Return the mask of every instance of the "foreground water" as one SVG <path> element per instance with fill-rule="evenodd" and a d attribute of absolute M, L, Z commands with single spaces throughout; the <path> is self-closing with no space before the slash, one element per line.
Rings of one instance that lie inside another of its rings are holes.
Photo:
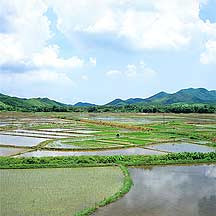
<path fill-rule="evenodd" d="M 216 210 L 216 165 L 201 165 L 197 166 L 171 166 L 163 167 L 141 168 L 129 168 L 130 172 L 133 179 L 134 185 L 128 194 L 116 202 L 100 209 L 93 215 L 98 216 L 132 216 L 188 216 L 215 216 Z"/>

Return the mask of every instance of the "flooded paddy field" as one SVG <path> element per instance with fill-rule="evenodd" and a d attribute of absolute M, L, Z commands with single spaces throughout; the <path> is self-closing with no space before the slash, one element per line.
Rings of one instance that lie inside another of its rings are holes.
<path fill-rule="evenodd" d="M 196 124 L 198 123 L 201 124 L 199 123 L 207 124 L 205 123 L 212 124 L 210 123 L 216 124 L 216 115 L 214 114 L 186 114 L 160 113 L 156 113 L 156 114 L 152 113 L 146 114 L 148 113 L 102 113 L 90 114 L 87 113 L 80 115 L 80 118 L 92 119 L 93 120 L 104 121 L 117 122 L 142 125 L 143 124 L 162 123 L 173 121 L 185 121 Z"/>
<path fill-rule="evenodd" d="M 195 144 L 183 142 L 181 143 L 166 143 L 153 145 L 149 146 L 151 148 L 157 150 L 159 150 L 171 152 L 203 152 L 203 153 L 208 152 L 215 152 L 216 150 L 216 148 L 208 147 L 209 146 L 204 146 L 197 144 Z"/>
<path fill-rule="evenodd" d="M 26 146 L 31 147 L 36 145 L 43 141 L 48 140 L 43 138 L 30 137 L 20 136 L 16 136 L 6 135 L 0 134 L 0 144 L 3 145 L 21 146 Z"/>
<path fill-rule="evenodd" d="M 161 152 L 159 151 L 172 152 L 194 151 L 203 152 L 214 151 L 216 144 L 216 122 L 215 124 L 216 114 L 209 115 L 195 114 L 153 114 L 131 113 L 95 113 L 93 114 L 85 113 L 11 113 L 0 113 L 0 122 L 4 123 L 8 121 L 14 123 L 13 127 L 3 126 L 0 127 L 0 144 L 4 145 L 23 146 L 28 146 L 34 148 L 35 152 L 40 145 L 40 151 L 47 151 L 49 147 L 49 155 L 52 155 L 50 151 L 58 149 L 62 150 L 77 149 L 99 149 L 97 154 L 101 154 L 99 150 L 106 150 L 110 148 L 109 154 L 129 154 L 133 150 L 125 150 L 125 148 L 132 147 L 136 149 L 132 154 L 149 154 L 146 148 L 152 149 L 153 152 Z M 181 146 L 175 143 L 182 142 L 182 140 L 187 140 L 186 144 Z M 167 147 L 166 142 L 174 143 L 171 147 Z M 191 142 L 199 144 L 203 146 L 192 145 Z M 110 121 L 104 120 L 100 118 L 109 118 Z M 115 150 L 112 148 L 122 148 L 122 150 Z M 101 153 L 107 155 L 105 151 Z M 49 141 L 41 144 L 43 141 Z M 89 123 L 86 119 L 90 119 Z M 156 144 L 160 145 L 157 148 Z M 56 155 L 56 150 L 53 155 Z"/>
<path fill-rule="evenodd" d="M 8 216 L 22 215 L 23 216 L 47 216 L 60 215 L 65 216 L 74 215 L 76 212 L 88 207 L 94 207 L 95 203 L 102 201 L 104 197 L 108 197 L 117 192 L 122 185 L 123 174 L 118 167 L 96 167 L 92 168 L 64 168 L 42 169 L 10 169 L 0 170 L 0 183 L 1 191 L 0 195 L 1 205 L 1 215 Z"/>
<path fill-rule="evenodd" d="M 131 113 L 10 113 L 0 113 L 0 153 L 1 159 L 22 161 L 34 168 L 32 161 L 43 161 L 42 167 L 47 165 L 43 162 L 52 161 L 59 165 L 57 161 L 63 160 L 64 167 L 68 161 L 79 160 L 79 158 L 39 158 L 49 156 L 88 156 L 100 155 L 104 156 L 117 155 L 137 155 L 138 160 L 143 155 L 160 155 L 165 158 L 169 152 L 211 152 L 216 150 L 216 115 L 182 114 L 153 114 Z M 72 168 L 21 169 L 0 169 L 1 201 L 1 214 L 9 216 L 20 215 L 25 216 L 42 215 L 47 216 L 56 215 L 69 216 L 85 208 L 92 207 L 98 202 L 118 191 L 123 183 L 123 174 L 119 167 Z M 216 209 L 216 165 L 183 166 L 132 167 L 128 169 L 135 184 L 126 195 L 117 201 L 96 211 L 93 215 L 108 215 L 165 216 L 214 216 Z M 36 167 L 42 165 L 36 163 Z M 21 165 L 17 163 L 17 168 Z M 159 158 L 155 156 L 150 158 Z"/>
<path fill-rule="evenodd" d="M 163 152 L 140 148 L 126 148 L 124 149 L 107 150 L 89 151 L 57 151 L 41 150 L 33 151 L 22 154 L 21 154 L 17 157 L 37 157 L 56 156 L 73 156 L 96 155 L 104 156 L 119 155 L 152 155 L 163 154 Z"/>
<path fill-rule="evenodd" d="M 8 147 L 0 147 L 0 156 L 9 156 L 20 153 L 26 151 L 26 149 L 22 148 Z"/>
<path fill-rule="evenodd" d="M 114 203 L 111 204 L 96 211 L 93 215 L 96 216 L 117 216 L 121 215 L 128 216 L 134 215 L 139 216 L 147 216 L 151 215 L 158 216 L 203 216 L 211 216 L 215 215 L 216 209 L 216 165 L 199 165 L 195 166 L 181 166 L 149 167 L 145 167 L 129 168 L 134 184 L 131 190 L 122 198 Z"/>

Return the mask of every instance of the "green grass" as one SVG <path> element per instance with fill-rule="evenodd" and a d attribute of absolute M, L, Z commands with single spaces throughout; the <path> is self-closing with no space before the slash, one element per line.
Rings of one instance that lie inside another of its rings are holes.
<path fill-rule="evenodd" d="M 13 216 L 17 215 L 27 216 L 31 215 L 38 216 L 73 215 L 77 212 L 86 208 L 94 208 L 97 203 L 105 202 L 105 198 L 111 197 L 115 194 L 122 188 L 123 176 L 121 170 L 117 167 L 94 167 L 90 168 L 72 168 L 50 169 L 30 169 L 14 170 L 10 169 L 0 170 L 0 181 L 1 191 L 0 195 L 1 205 L 1 215 Z"/>
<path fill-rule="evenodd" d="M 0 169 L 17 168 L 41 168 L 72 167 L 93 166 L 101 166 L 124 165 L 130 166 L 143 165 L 148 165 L 167 164 L 190 163 L 197 163 L 216 162 L 216 152 L 202 153 L 198 153 L 194 152 L 192 153 L 186 152 L 181 153 L 172 153 L 161 155 L 126 155 L 104 156 L 72 156 L 50 157 L 43 157 L 39 158 L 33 157 L 23 158 L 0 157 Z"/>

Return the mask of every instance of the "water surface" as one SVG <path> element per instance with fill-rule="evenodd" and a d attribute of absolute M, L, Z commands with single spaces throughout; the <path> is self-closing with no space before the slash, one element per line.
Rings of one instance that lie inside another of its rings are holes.
<path fill-rule="evenodd" d="M 34 146 L 38 144 L 43 141 L 47 140 L 48 139 L 40 138 L 30 137 L 18 136 L 4 135 L 0 134 L 0 144 L 5 145 L 23 146 Z"/>
<path fill-rule="evenodd" d="M 125 149 L 109 150 L 90 151 L 55 151 L 41 150 L 30 152 L 25 153 L 19 156 L 22 157 L 36 157 L 53 156 L 72 156 L 91 155 L 99 155 L 103 156 L 110 155 L 140 155 L 159 154 L 163 154 L 160 152 L 151 150 L 140 148 L 129 148 Z"/>
<path fill-rule="evenodd" d="M 153 145 L 148 147 L 158 150 L 168 151 L 171 152 L 202 152 L 204 153 L 208 152 L 212 152 L 216 151 L 216 149 L 215 148 L 202 145 L 195 144 L 189 143 L 162 143 L 164 144 Z"/>
<path fill-rule="evenodd" d="M 100 209 L 93 215 L 96 216 L 160 216 L 215 216 L 216 210 L 216 165 L 201 165 L 199 166 L 171 166 L 163 167 L 141 168 L 129 168 L 134 184 L 134 185 L 130 191 L 122 198 L 114 203 Z"/>
<path fill-rule="evenodd" d="M 109 116 L 106 116 L 102 117 L 90 117 L 90 119 L 102 121 L 120 122 L 123 123 L 141 123 L 148 124 L 154 122 L 159 122 L 158 120 L 145 118 L 139 117 L 135 118 L 131 117 L 132 118 L 120 117 Z"/>
<path fill-rule="evenodd" d="M 0 147 L 0 156 L 8 156 L 18 153 L 25 151 L 27 150 L 25 149 L 20 148 L 6 147 Z"/>

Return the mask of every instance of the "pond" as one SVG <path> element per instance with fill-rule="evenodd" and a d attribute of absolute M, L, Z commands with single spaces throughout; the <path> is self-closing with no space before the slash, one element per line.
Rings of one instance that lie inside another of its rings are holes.
<path fill-rule="evenodd" d="M 34 146 L 46 140 L 48 140 L 43 138 L 28 137 L 20 136 L 16 136 L 6 135 L 0 134 L 0 144 L 2 145 L 6 145 L 23 146 Z"/>
<path fill-rule="evenodd" d="M 20 155 L 20 157 L 36 157 L 53 156 L 72 156 L 91 155 L 102 155 L 100 156 L 107 155 L 140 155 L 163 154 L 160 152 L 151 150 L 140 148 L 128 148 L 126 149 L 109 150 L 91 151 L 55 151 L 41 150 L 24 153 L 25 154 Z"/>
<path fill-rule="evenodd" d="M 216 149 L 214 148 L 202 145 L 195 144 L 182 142 L 183 143 L 167 143 L 159 144 L 148 146 L 149 147 L 156 150 L 161 150 L 171 152 L 205 152 L 211 152 L 216 151 Z"/>
<path fill-rule="evenodd" d="M 215 216 L 216 208 L 216 165 L 201 165 L 197 166 L 172 166 L 162 167 L 140 168 L 129 168 L 134 184 L 134 185 L 130 191 L 122 198 L 114 203 L 100 209 L 93 214 L 95 216 L 118 216 L 122 215 L 127 216 L 172 216 Z"/>

